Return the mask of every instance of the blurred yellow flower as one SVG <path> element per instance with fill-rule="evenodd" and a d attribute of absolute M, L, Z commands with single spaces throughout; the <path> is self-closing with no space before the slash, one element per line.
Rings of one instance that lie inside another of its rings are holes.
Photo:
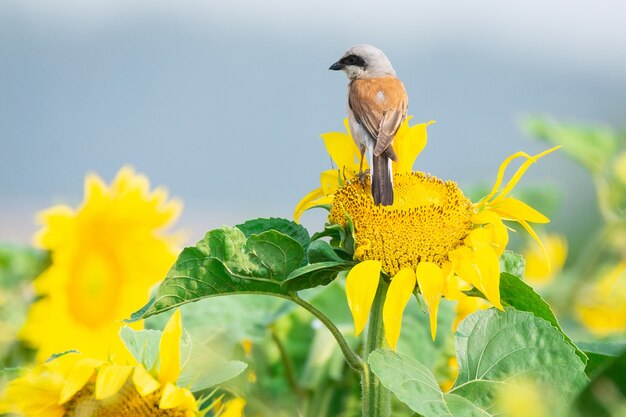
<path fill-rule="evenodd" d="M 567 241 L 564 236 L 553 234 L 548 234 L 542 237 L 542 241 L 544 244 L 545 254 L 535 245 L 530 242 L 522 252 L 525 262 L 524 278 L 529 283 L 536 286 L 540 286 L 550 283 L 561 271 L 566 260 L 568 249 Z"/>
<path fill-rule="evenodd" d="M 365 327 L 378 286 L 381 272 L 391 277 L 391 284 L 387 292 L 383 313 L 385 335 L 390 346 L 395 349 L 400 333 L 403 311 L 415 288 L 419 288 L 429 312 L 432 338 L 436 336 L 437 312 L 441 296 L 457 300 L 464 296 L 455 285 L 448 284 L 458 277 L 480 290 L 495 307 L 501 308 L 499 289 L 500 270 L 499 259 L 508 242 L 508 228 L 503 224 L 506 220 L 518 222 L 541 246 L 539 239 L 529 223 L 545 223 L 549 220 L 531 207 L 509 195 L 530 165 L 559 147 L 554 148 L 534 156 L 519 152 L 506 159 L 500 167 L 495 185 L 489 194 L 477 203 L 471 203 L 454 182 L 441 180 L 420 172 L 412 172 L 413 163 L 426 143 L 426 124 L 410 127 L 405 123 L 404 134 L 396 137 L 394 146 L 398 159 L 394 172 L 394 204 L 390 206 L 375 205 L 371 196 L 367 176 L 364 182 L 357 180 L 340 181 L 328 192 L 320 191 L 325 204 L 331 203 L 329 223 L 346 227 L 349 219 L 354 226 L 355 258 L 361 261 L 348 274 L 346 284 L 348 303 L 354 319 L 356 334 L 360 333 Z M 358 169 L 358 150 L 348 135 L 344 135 L 341 147 L 337 140 L 335 154 L 348 155 L 345 165 L 339 164 L 339 158 L 331 154 L 341 168 L 336 174 L 339 180 L 341 172 L 356 173 Z M 502 186 L 506 168 L 516 158 L 526 159 L 506 184 Z M 308 200 L 300 203 L 295 215 L 317 203 Z"/>
<path fill-rule="evenodd" d="M 580 320 L 585 327 L 591 332 L 600 336 L 605 336 L 626 331 L 626 259 L 608 270 L 604 275 L 580 300 L 576 308 Z"/>
<path fill-rule="evenodd" d="M 90 357 L 101 359 L 127 354 L 118 336 L 121 322 L 145 302 L 149 294 L 149 289 L 163 277 L 176 258 L 176 239 L 172 236 L 163 236 L 158 233 L 175 220 L 181 211 L 181 203 L 175 200 L 167 200 L 167 193 L 162 187 L 151 191 L 147 177 L 133 173 L 133 169 L 125 167 L 120 170 L 112 184 L 108 186 L 96 175 L 88 175 L 85 181 L 85 196 L 82 205 L 75 210 L 67 206 L 55 206 L 41 213 L 39 218 L 43 225 L 36 237 L 36 243 L 41 247 L 51 251 L 52 263 L 35 281 L 36 294 L 39 298 L 31 307 L 20 337 L 38 350 L 37 361 L 43 361 L 52 354 L 74 349 Z"/>
<path fill-rule="evenodd" d="M 550 401 L 550 397 L 546 393 L 546 389 L 550 391 L 550 387 L 539 386 L 536 381 L 528 378 L 521 377 L 517 377 L 502 384 L 497 391 L 495 398 L 496 407 L 498 411 L 497 415 L 509 417 L 547 417 L 553 415 L 547 405 Z"/>
<path fill-rule="evenodd" d="M 188 389 L 175 386 L 180 372 L 180 337 L 182 330 L 180 313 L 178 309 L 164 328 L 160 343 L 158 370 L 146 370 L 141 364 L 122 364 L 108 360 L 96 359 L 83 354 L 68 353 L 44 363 L 27 372 L 22 376 L 10 382 L 0 397 L 0 412 L 11 412 L 28 417 L 95 416 L 108 417 L 189 417 L 203 415 L 207 411 L 199 412 L 197 400 Z"/>
<path fill-rule="evenodd" d="M 242 398 L 237 397 L 225 403 L 219 407 L 216 407 L 216 417 L 243 417 L 245 413 L 243 413 L 246 403 L 246 401 Z"/>

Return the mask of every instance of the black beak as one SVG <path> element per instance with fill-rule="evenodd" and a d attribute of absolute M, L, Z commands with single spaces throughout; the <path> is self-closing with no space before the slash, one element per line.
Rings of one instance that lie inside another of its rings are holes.
<path fill-rule="evenodd" d="M 337 61 L 329 67 L 329 70 L 342 70 L 345 66 L 341 61 Z"/>

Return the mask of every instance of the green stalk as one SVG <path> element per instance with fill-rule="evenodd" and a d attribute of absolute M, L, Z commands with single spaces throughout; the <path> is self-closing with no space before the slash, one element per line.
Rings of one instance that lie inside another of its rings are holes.
<path fill-rule="evenodd" d="M 349 366 L 357 372 L 362 372 L 364 367 L 364 361 L 351 349 L 343 335 L 331 320 L 319 310 L 299 297 L 297 294 L 293 293 L 291 296 L 291 300 L 307 310 L 323 323 L 335 338 Z"/>
<path fill-rule="evenodd" d="M 382 312 L 385 299 L 389 285 L 383 278 L 381 278 L 370 314 L 366 343 L 365 343 L 363 371 L 361 375 L 362 395 L 362 417 L 389 417 L 391 414 L 391 400 L 390 391 L 383 386 L 378 378 L 374 375 L 369 366 L 367 359 L 372 352 L 385 346 L 384 332 L 382 318 Z"/>

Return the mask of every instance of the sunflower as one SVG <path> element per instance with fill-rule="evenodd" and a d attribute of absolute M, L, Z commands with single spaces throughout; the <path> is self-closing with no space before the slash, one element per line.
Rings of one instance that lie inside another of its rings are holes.
<path fill-rule="evenodd" d="M 567 258 L 568 247 L 566 237 L 556 234 L 546 234 L 542 239 L 547 257 L 547 259 L 537 245 L 528 244 L 522 253 L 525 260 L 524 278 L 529 283 L 536 286 L 543 286 L 549 284 L 562 270 Z"/>
<path fill-rule="evenodd" d="M 577 315 L 582 324 L 591 332 L 599 336 L 608 336 L 614 334 L 623 333 L 626 329 L 626 259 L 613 265 L 605 268 L 599 280 L 588 288 L 583 298 L 582 296 L 576 306 Z"/>
<path fill-rule="evenodd" d="M 410 126 L 405 120 L 394 141 L 394 148 L 399 159 L 394 168 L 394 204 L 390 206 L 375 205 L 370 193 L 369 177 L 362 181 L 354 176 L 358 168 L 358 151 L 349 134 L 334 133 L 323 135 L 326 146 L 338 167 L 331 175 L 328 171 L 322 174 L 320 189 L 308 194 L 298 205 L 294 214 L 296 220 L 305 209 L 321 205 L 330 206 L 329 223 L 353 229 L 354 245 L 354 258 L 360 262 L 351 269 L 346 279 L 346 294 L 358 336 L 366 325 L 382 272 L 385 279 L 390 281 L 383 308 L 383 317 L 385 336 L 390 346 L 395 349 L 400 334 L 403 311 L 415 289 L 419 289 L 429 312 L 432 338 L 436 335 L 437 312 L 442 295 L 451 300 L 464 300 L 467 296 L 461 290 L 465 286 L 477 288 L 493 306 L 502 309 L 499 290 L 500 270 L 499 259 L 507 246 L 509 230 L 504 221 L 518 222 L 543 249 L 542 243 L 529 223 L 545 223 L 549 221 L 545 216 L 521 201 L 509 195 L 530 165 L 557 148 L 553 148 L 534 156 L 521 152 L 515 153 L 502 163 L 491 192 L 476 203 L 469 200 L 454 182 L 442 180 L 424 173 L 412 171 L 413 163 L 425 145 L 427 123 Z M 525 160 L 507 183 L 503 185 L 505 172 L 510 163 L 516 159 Z"/>
<path fill-rule="evenodd" d="M 180 373 L 180 342 L 182 331 L 180 311 L 177 310 L 164 328 L 159 345 L 159 363 L 158 370 L 148 370 L 138 363 L 126 364 L 91 357 L 87 355 L 70 352 L 55 358 L 36 367 L 8 384 L 0 400 L 0 412 L 12 412 L 29 417 L 93 416 L 98 417 L 137 417 L 146 416 L 189 417 L 205 414 L 198 410 L 198 403 L 189 389 L 177 386 L 176 382 Z"/>
<path fill-rule="evenodd" d="M 35 238 L 39 246 L 51 252 L 52 264 L 34 281 L 38 300 L 31 307 L 20 337 L 38 350 L 37 360 L 41 362 L 54 353 L 75 349 L 93 358 L 106 359 L 111 355 L 128 355 L 117 335 L 123 320 L 144 303 L 150 289 L 167 271 L 176 258 L 176 239 L 172 236 L 161 236 L 159 232 L 174 221 L 180 212 L 181 204 L 175 200 L 167 200 L 167 192 L 160 188 L 150 191 L 148 179 L 135 173 L 130 167 L 123 167 L 109 187 L 97 175 L 88 175 L 85 181 L 85 196 L 82 205 L 76 209 L 65 206 L 52 207 L 38 215 L 43 226 Z"/>

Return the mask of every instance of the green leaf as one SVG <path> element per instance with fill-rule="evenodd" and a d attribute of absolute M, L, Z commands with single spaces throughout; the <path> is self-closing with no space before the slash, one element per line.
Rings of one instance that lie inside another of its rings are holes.
<path fill-rule="evenodd" d="M 337 278 L 337 274 L 342 271 L 350 269 L 353 265 L 346 262 L 327 261 L 329 262 L 321 262 L 310 264 L 295 270 L 290 275 L 282 284 L 282 288 L 288 292 L 306 289 L 328 284 Z"/>
<path fill-rule="evenodd" d="M 206 298 L 228 294 L 265 294 L 288 298 L 288 293 L 280 287 L 281 282 L 302 263 L 304 256 L 304 249 L 298 242 L 283 233 L 273 230 L 251 235 L 248 240 L 240 229 L 223 227 L 210 231 L 195 247 L 185 248 L 158 288 L 154 297 L 141 309 L 133 314 L 130 321 L 141 319 L 176 307 L 191 302 Z"/>
<path fill-rule="evenodd" d="M 584 373 L 584 364 L 576 354 L 571 344 L 565 342 L 562 333 L 556 330 L 552 324 L 529 313 L 508 308 L 505 313 L 494 309 L 479 311 L 471 315 L 462 322 L 456 332 L 456 350 L 459 367 L 459 376 L 451 392 L 469 399 L 476 405 L 487 407 L 495 395 L 500 382 L 505 380 L 510 383 L 515 376 L 520 375 L 556 389 L 562 399 L 572 398 L 588 381 Z"/>
<path fill-rule="evenodd" d="M 273 230 L 280 232 L 290 237 L 299 243 L 306 250 L 311 242 L 311 239 L 307 230 L 301 225 L 290 220 L 282 218 L 259 218 L 257 219 L 249 220 L 236 226 L 240 230 L 242 231 L 246 238 L 248 238 L 252 235 L 261 233 L 266 231 Z"/>
<path fill-rule="evenodd" d="M 162 332 L 157 330 L 135 330 L 127 326 L 125 326 L 120 329 L 120 336 L 124 344 L 128 350 L 137 361 L 142 364 L 147 371 L 155 370 L 158 363 L 159 345 Z"/>
<path fill-rule="evenodd" d="M 511 251 L 504 251 L 500 259 L 501 273 L 508 273 L 521 279 L 522 279 L 524 275 L 525 265 L 525 261 L 522 255 Z"/>
<path fill-rule="evenodd" d="M 501 273 L 500 284 L 500 293 L 503 304 L 513 307 L 517 310 L 530 312 L 537 317 L 546 320 L 560 332 L 568 343 L 575 349 L 576 353 L 586 365 L 587 357 L 573 342 L 563 331 L 556 317 L 547 302 L 529 286 L 516 276 L 506 273 Z"/>
<path fill-rule="evenodd" d="M 192 392 L 197 392 L 223 383 L 237 376 L 247 368 L 247 364 L 243 362 L 234 360 L 227 360 L 216 353 L 203 343 L 192 337 L 187 334 L 182 343 L 181 355 L 182 359 L 181 366 L 181 372 L 177 382 L 177 386 L 189 387 Z"/>
<path fill-rule="evenodd" d="M 316 240 L 310 243 L 307 253 L 307 255 L 310 263 L 314 263 L 330 261 L 341 262 L 346 262 L 340 257 L 339 257 L 335 251 L 328 242 L 321 240 Z"/>
<path fill-rule="evenodd" d="M 412 410 L 425 417 L 438 417 L 442 416 L 461 417 L 484 417 L 492 415 L 474 405 L 471 401 L 454 394 L 443 393 L 429 368 L 412 358 L 389 350 L 376 350 L 369 355 L 368 362 L 372 370 L 380 380 L 384 386 L 390 390 L 404 403 Z"/>
<path fill-rule="evenodd" d="M 351 220 L 347 217 L 348 223 L 346 226 L 347 230 L 338 224 L 326 224 L 324 231 L 316 233 L 311 237 L 312 241 L 318 240 L 325 237 L 329 237 L 331 246 L 336 249 L 339 248 L 350 254 L 350 259 L 354 252 L 354 241 L 353 234 L 354 228 Z"/>
<path fill-rule="evenodd" d="M 494 309 L 479 311 L 471 315 L 461 323 L 456 334 L 456 351 L 460 374 L 452 390 L 444 394 L 428 367 L 412 358 L 386 350 L 377 350 L 369 356 L 368 361 L 372 370 L 384 385 L 393 392 L 414 411 L 426 417 L 447 416 L 494 416 L 499 412 L 495 399 L 502 387 L 520 384 L 518 377 L 529 378 L 553 393 L 555 398 L 562 402 L 556 407 L 564 407 L 585 384 L 584 365 L 575 354 L 574 350 L 551 324 L 528 313 L 508 308 L 505 313 Z"/>
<path fill-rule="evenodd" d="M 582 342 L 576 342 L 579 348 L 583 350 L 589 360 L 588 360 L 585 372 L 590 378 L 594 378 L 619 356 L 625 352 L 626 352 L 626 342 L 594 342 L 590 343 Z"/>

